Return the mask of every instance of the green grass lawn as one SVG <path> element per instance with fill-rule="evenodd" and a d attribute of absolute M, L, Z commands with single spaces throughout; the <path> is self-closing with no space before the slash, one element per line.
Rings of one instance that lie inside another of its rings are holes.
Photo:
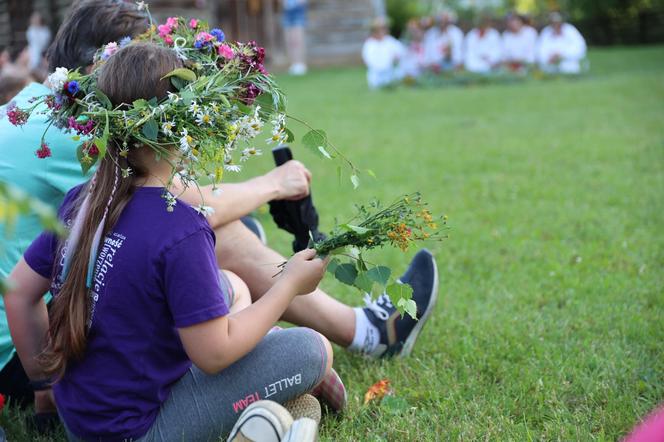
<path fill-rule="evenodd" d="M 441 281 L 441 299 L 410 358 L 376 362 L 366 360 L 336 348 L 335 365 L 349 389 L 350 405 L 344 416 L 323 420 L 322 440 L 617 440 L 664 398 L 664 59 L 664 47 L 657 48 L 592 50 L 590 74 L 584 78 L 525 82 L 521 84 L 431 89 L 404 88 L 380 92 L 368 92 L 361 69 L 344 69 L 315 72 L 304 78 L 280 78 L 289 98 L 289 112 L 322 129 L 360 167 L 374 169 L 379 179 L 362 176 L 362 186 L 354 192 L 348 182 L 339 187 L 334 166 L 296 148 L 295 156 L 308 164 L 314 173 L 313 195 L 325 229 L 353 214 L 353 204 L 377 197 L 386 202 L 403 193 L 420 190 L 436 212 L 449 215 L 450 239 L 429 245 L 437 257 Z M 364 392 L 374 381 L 390 378 L 397 395 L 410 405 L 406 410 L 362 405 Z M 401 272 L 412 254 L 386 250 L 371 257 Z M 360 295 L 328 278 L 322 284 L 333 295 L 353 305 L 361 302 Z M 291 238 L 267 223 L 269 243 L 287 255 Z M 266 171 L 272 164 L 267 154 L 252 166 L 252 172 Z M 0 422 L 17 432 L 16 415 L 4 416 Z M 305 130 L 293 124 L 297 136 Z"/>

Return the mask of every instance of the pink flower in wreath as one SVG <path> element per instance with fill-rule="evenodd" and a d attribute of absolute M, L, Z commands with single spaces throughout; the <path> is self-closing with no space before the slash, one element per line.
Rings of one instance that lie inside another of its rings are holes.
<path fill-rule="evenodd" d="M 178 26 L 178 21 L 177 17 L 169 17 L 168 19 L 167 17 L 166 24 L 167 26 L 172 29 L 176 29 Z"/>
<path fill-rule="evenodd" d="M 198 27 L 198 20 L 192 18 L 189 23 L 190 28 L 195 29 Z"/>
<path fill-rule="evenodd" d="M 234 53 L 233 49 L 229 46 L 225 44 L 223 44 L 218 47 L 218 54 L 222 57 L 226 59 L 231 59 L 234 57 Z"/>
<path fill-rule="evenodd" d="M 115 53 L 116 53 L 119 48 L 117 43 L 115 42 L 111 42 L 106 45 L 102 54 L 102 60 L 106 60 Z"/>

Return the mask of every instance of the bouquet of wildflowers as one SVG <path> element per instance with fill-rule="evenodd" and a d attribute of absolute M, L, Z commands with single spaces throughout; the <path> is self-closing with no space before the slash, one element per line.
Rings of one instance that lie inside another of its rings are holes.
<path fill-rule="evenodd" d="M 318 242 L 311 240 L 311 245 L 317 252 L 319 256 L 333 256 L 328 266 L 328 271 L 334 275 L 336 279 L 343 283 L 375 296 L 385 292 L 389 295 L 393 303 L 402 314 L 407 313 L 415 318 L 417 305 L 411 299 L 412 291 L 411 286 L 394 282 L 391 269 L 385 266 L 372 264 L 362 257 L 364 251 L 386 246 L 396 247 L 405 252 L 414 243 L 426 241 L 440 241 L 447 237 L 441 233 L 446 226 L 447 216 L 435 218 L 418 192 L 400 198 L 387 207 L 383 207 L 378 200 L 364 206 L 357 206 L 357 213 L 349 222 L 337 225 L 328 238 Z"/>

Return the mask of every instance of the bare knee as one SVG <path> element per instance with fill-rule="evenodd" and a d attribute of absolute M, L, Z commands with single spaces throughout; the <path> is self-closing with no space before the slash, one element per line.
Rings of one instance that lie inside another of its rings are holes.
<path fill-rule="evenodd" d="M 232 272 L 225 270 L 222 271 L 228 280 L 232 288 L 232 296 L 230 309 L 231 313 L 235 313 L 251 305 L 251 298 L 248 286 L 246 284 L 239 276 Z"/>
<path fill-rule="evenodd" d="M 326 337 L 321 334 L 319 334 L 319 336 L 322 341 L 323 342 L 327 357 L 326 359 L 327 361 L 325 369 L 325 375 L 329 374 L 332 368 L 333 364 L 333 350 L 332 346 L 330 342 Z"/>

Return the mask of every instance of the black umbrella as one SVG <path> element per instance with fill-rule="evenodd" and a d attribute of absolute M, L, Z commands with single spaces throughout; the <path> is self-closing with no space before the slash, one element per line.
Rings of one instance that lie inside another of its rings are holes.
<path fill-rule="evenodd" d="M 269 202 L 270 212 L 274 220 L 278 227 L 294 235 L 293 246 L 294 252 L 299 252 L 309 246 L 311 237 L 317 242 L 325 238 L 324 234 L 318 231 L 319 218 L 310 193 L 310 195 L 297 201 L 275 200 Z M 282 145 L 272 150 L 276 165 L 279 166 L 293 159 L 292 152 L 288 146 Z"/>

